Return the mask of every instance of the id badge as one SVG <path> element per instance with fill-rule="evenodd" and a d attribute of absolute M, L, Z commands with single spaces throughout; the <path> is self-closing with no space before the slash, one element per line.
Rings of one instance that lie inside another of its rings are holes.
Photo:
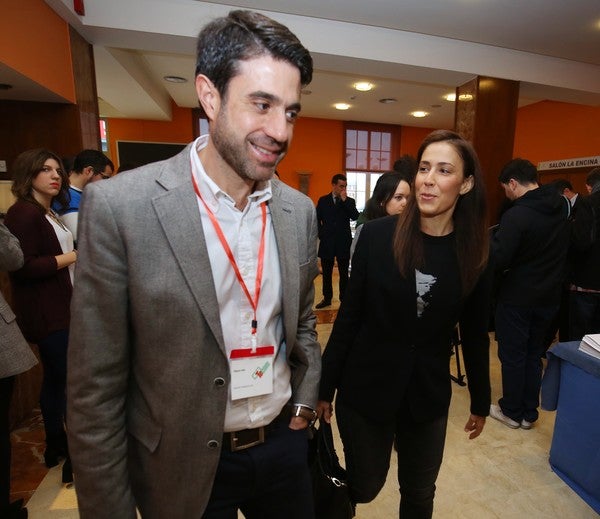
<path fill-rule="evenodd" d="M 260 346 L 253 352 L 251 348 L 242 348 L 232 350 L 230 354 L 231 388 L 231 396 L 233 400 L 269 394 L 273 392 L 273 365 L 275 354 L 275 346 Z"/>

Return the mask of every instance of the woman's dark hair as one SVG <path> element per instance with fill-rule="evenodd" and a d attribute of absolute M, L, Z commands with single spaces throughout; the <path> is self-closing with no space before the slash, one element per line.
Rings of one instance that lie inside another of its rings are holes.
<path fill-rule="evenodd" d="M 46 161 L 51 158 L 55 160 L 59 165 L 62 182 L 60 190 L 55 199 L 63 206 L 68 205 L 70 197 L 68 193 L 69 183 L 68 173 L 64 171 L 61 159 L 57 154 L 45 149 L 40 148 L 28 150 L 22 153 L 15 159 L 12 169 L 12 174 L 13 184 L 11 190 L 17 199 L 28 201 L 36 205 L 45 213 L 47 209 L 42 206 L 35 199 L 32 192 L 32 185 L 33 181 L 42 170 Z"/>
<path fill-rule="evenodd" d="M 364 215 L 366 220 L 370 220 L 382 217 L 388 215 L 385 208 L 387 204 L 393 197 L 400 182 L 405 181 L 410 186 L 410 177 L 406 174 L 394 171 L 390 171 L 385 173 L 379 177 L 375 186 L 372 196 L 365 205 Z"/>
<path fill-rule="evenodd" d="M 486 266 L 489 252 L 489 243 L 485 189 L 482 172 L 477 155 L 472 145 L 455 132 L 446 130 L 436 130 L 428 135 L 421 144 L 417 156 L 417 165 L 420 164 L 425 148 L 434 143 L 445 142 L 452 146 L 462 159 L 464 178 L 473 177 L 474 181 L 472 189 L 464 195 L 460 195 L 453 213 L 455 240 L 463 290 L 465 295 L 473 288 L 480 274 Z M 401 273 L 405 278 L 416 269 L 423 267 L 424 261 L 423 238 L 420 227 L 420 214 L 417 202 L 417 196 L 412 196 L 409 200 L 405 209 L 399 218 L 394 237 L 394 253 Z"/>
<path fill-rule="evenodd" d="M 309 52 L 292 32 L 285 26 L 261 14 L 252 11 L 236 10 L 229 13 L 227 17 L 218 18 L 203 28 L 198 37 L 197 44 L 197 58 L 195 75 L 203 74 L 211 80 L 222 97 L 226 97 L 228 83 L 238 72 L 238 63 L 268 54 L 276 59 L 286 61 L 299 69 L 302 86 L 307 85 L 312 79 L 312 58 Z"/>

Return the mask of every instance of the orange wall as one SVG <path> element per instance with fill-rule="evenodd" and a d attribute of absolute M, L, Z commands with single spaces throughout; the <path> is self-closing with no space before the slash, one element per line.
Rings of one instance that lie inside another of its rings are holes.
<path fill-rule="evenodd" d="M 301 117 L 296 124 L 293 141 L 289 152 L 278 168 L 278 172 L 282 180 L 295 188 L 299 188 L 299 178 L 297 172 L 311 172 L 308 195 L 316 203 L 319 197 L 331 191 L 331 177 L 335 174 L 343 171 L 344 121 Z M 400 134 L 399 155 L 409 154 L 415 156 L 422 140 L 433 129 L 402 126 Z"/>
<path fill-rule="evenodd" d="M 404 154 L 412 155 L 415 159 L 420 145 L 426 136 L 434 130 L 434 128 L 425 128 L 402 126 L 401 132 L 400 155 L 406 155 Z"/>
<path fill-rule="evenodd" d="M 117 141 L 135 141 L 186 144 L 193 140 L 192 114 L 190 108 L 181 108 L 172 103 L 172 121 L 159 121 L 135 119 L 106 118 L 109 146 L 108 154 L 118 169 Z"/>
<path fill-rule="evenodd" d="M 3 1 L 1 9 L 0 52 L 0 61 L 11 68 L 71 102 L 75 104 L 75 94 L 68 24 L 61 18 L 42 0 L 20 0 L 16 1 Z"/>
<path fill-rule="evenodd" d="M 513 157 L 521 156 L 535 163 L 555 159 L 600 155 L 600 133 L 596 127 L 600 118 L 600 108 L 563 103 L 545 101 L 518 109 Z M 311 172 L 308 195 L 316 203 L 319 197 L 331 190 L 330 182 L 332 175 L 343 170 L 343 159 L 344 125 L 343 121 L 302 117 L 296 124 L 293 141 L 288 154 L 277 169 L 282 180 L 295 188 L 299 187 L 298 171 Z M 186 143 L 192 140 L 191 110 L 173 105 L 173 121 L 167 122 L 141 120 L 107 119 L 111 158 L 117 163 L 116 140 L 180 143 Z M 403 126 L 401 130 L 400 155 L 407 154 L 415 156 L 422 139 L 434 129 Z"/>
<path fill-rule="evenodd" d="M 292 143 L 288 154 L 277 168 L 282 181 L 295 188 L 299 187 L 298 171 L 311 172 L 308 196 L 316 202 L 319 197 L 331 190 L 331 176 L 342 171 L 342 154 L 344 134 L 343 121 L 301 117 L 296 124 Z"/>
<path fill-rule="evenodd" d="M 600 107 L 594 107 L 550 101 L 543 101 L 518 109 L 513 156 L 525 158 L 536 164 L 542 161 L 600 155 L 600 133 L 599 129 L 600 115 Z"/>

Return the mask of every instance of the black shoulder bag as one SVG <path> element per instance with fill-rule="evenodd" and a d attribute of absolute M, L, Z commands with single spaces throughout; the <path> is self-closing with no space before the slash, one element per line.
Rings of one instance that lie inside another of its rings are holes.
<path fill-rule="evenodd" d="M 339 460 L 334 448 L 331 425 L 320 419 L 318 428 L 313 428 L 313 437 L 309 442 L 309 463 L 311 474 L 316 519 L 350 519 L 354 517 L 354 506 L 351 501 L 346 476 L 346 470 L 340 465 Z"/>

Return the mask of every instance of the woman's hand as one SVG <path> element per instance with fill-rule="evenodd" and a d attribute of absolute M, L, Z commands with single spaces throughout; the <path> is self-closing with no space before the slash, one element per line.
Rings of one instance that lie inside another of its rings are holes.
<path fill-rule="evenodd" d="M 77 253 L 75 249 L 73 251 L 59 255 L 55 256 L 57 264 L 57 270 L 64 268 L 69 266 L 77 261 Z"/>
<path fill-rule="evenodd" d="M 331 402 L 319 400 L 317 404 L 317 408 L 316 410 L 318 419 L 322 419 L 329 424 L 331 421 L 331 417 L 333 414 L 333 406 Z"/>
<path fill-rule="evenodd" d="M 481 433 L 485 425 L 486 417 L 479 416 L 471 414 L 464 428 L 465 432 L 470 432 L 469 439 L 474 439 L 478 437 Z"/>

